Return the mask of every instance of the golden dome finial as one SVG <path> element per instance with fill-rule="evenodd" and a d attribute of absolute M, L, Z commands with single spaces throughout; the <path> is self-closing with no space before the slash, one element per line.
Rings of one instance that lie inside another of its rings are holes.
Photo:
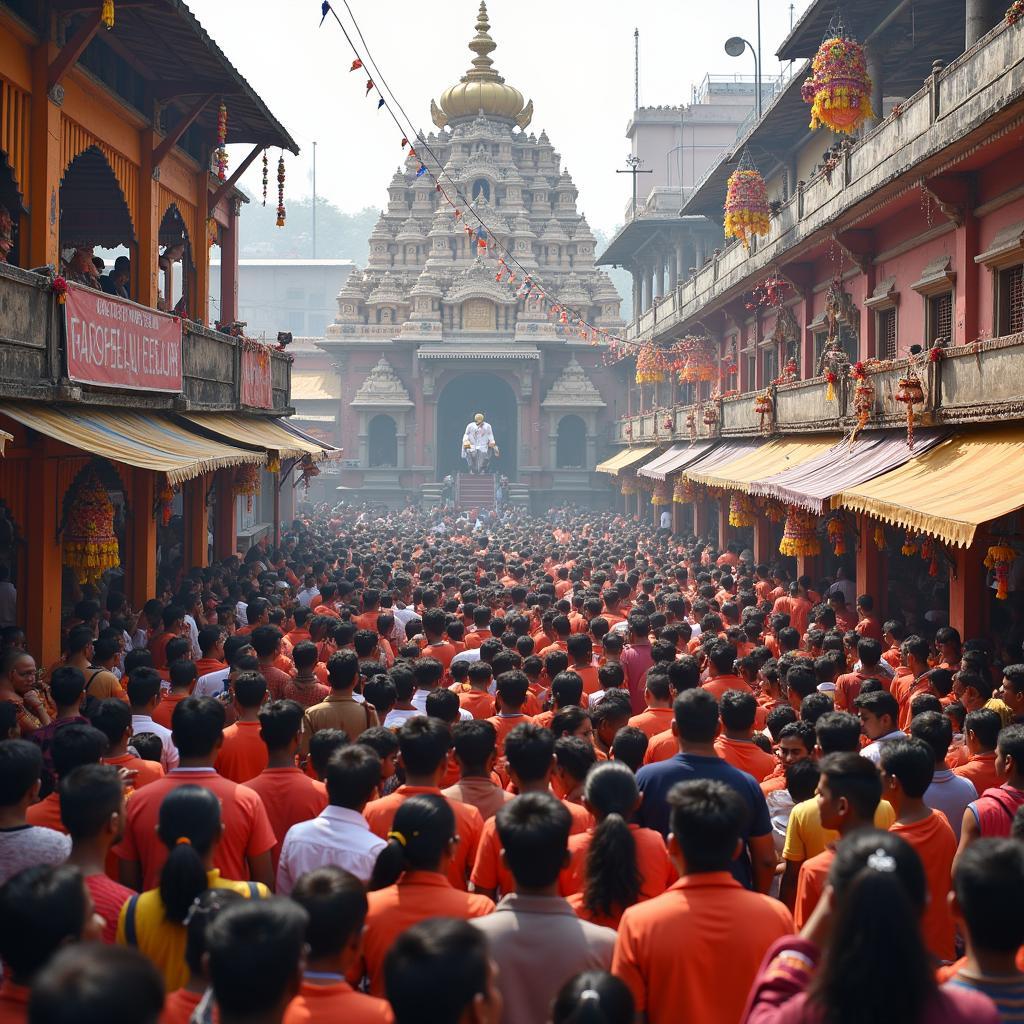
<path fill-rule="evenodd" d="M 533 117 L 532 101 L 524 107 L 522 94 L 506 83 L 494 68 L 494 62 L 490 55 L 497 46 L 490 34 L 490 23 L 485 0 L 481 0 L 475 25 L 476 34 L 467 45 L 475 55 L 470 68 L 458 84 L 442 93 L 439 106 L 432 101 L 431 113 L 434 124 L 441 128 L 446 127 L 451 119 L 474 117 L 480 114 L 510 119 L 521 128 L 525 128 Z"/>

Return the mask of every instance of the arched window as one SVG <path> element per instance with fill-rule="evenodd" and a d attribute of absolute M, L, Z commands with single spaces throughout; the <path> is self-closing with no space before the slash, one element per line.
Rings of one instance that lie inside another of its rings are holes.
<path fill-rule="evenodd" d="M 586 428 L 582 419 L 576 415 L 567 415 L 562 418 L 558 425 L 556 448 L 556 467 L 562 469 L 579 469 L 586 468 Z"/>
<path fill-rule="evenodd" d="M 374 468 L 397 468 L 398 457 L 397 448 L 397 430 L 395 422 L 391 416 L 384 414 L 379 414 L 371 419 L 368 429 L 368 451 L 369 467 Z"/>
<path fill-rule="evenodd" d="M 477 200 L 482 196 L 486 201 L 490 201 L 491 194 L 490 183 L 485 179 L 481 178 L 474 181 L 472 188 L 472 196 L 473 200 Z"/>

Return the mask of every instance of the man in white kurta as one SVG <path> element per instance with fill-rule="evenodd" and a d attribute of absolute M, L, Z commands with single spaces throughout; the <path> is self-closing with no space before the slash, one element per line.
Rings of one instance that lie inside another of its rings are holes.
<path fill-rule="evenodd" d="M 471 474 L 479 474 L 484 472 L 492 454 L 499 454 L 491 425 L 486 422 L 482 413 L 477 413 L 473 421 L 467 425 L 463 440 L 463 457 L 467 460 Z"/>

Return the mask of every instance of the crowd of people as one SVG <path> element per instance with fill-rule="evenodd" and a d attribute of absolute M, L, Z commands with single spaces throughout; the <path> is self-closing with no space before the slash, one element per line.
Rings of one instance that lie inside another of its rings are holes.
<path fill-rule="evenodd" d="M 351 508 L 296 518 L 279 542 L 160 583 L 158 595 L 136 610 L 115 586 L 82 592 L 67 620 L 61 661 L 38 668 L 18 625 L 0 630 L 0 1024 L 316 1024 L 329 1021 L 434 1024 L 659 1024 L 684 1020 L 710 1024 L 991 1024 L 1024 1020 L 1024 652 L 893 613 L 888 594 L 858 594 L 848 574 L 817 580 L 627 518 L 577 509 L 480 521 L 406 511 L 382 515 Z"/>

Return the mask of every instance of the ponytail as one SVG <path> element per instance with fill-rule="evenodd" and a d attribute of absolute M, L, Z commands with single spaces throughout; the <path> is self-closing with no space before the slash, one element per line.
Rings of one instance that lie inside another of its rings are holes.
<path fill-rule="evenodd" d="M 604 970 L 593 970 L 583 972 L 569 979 L 558 993 L 552 1006 L 551 1017 L 552 1024 L 633 1024 L 635 1017 L 635 1004 L 631 991 L 621 979 Z"/>
<path fill-rule="evenodd" d="M 634 904 L 639 896 L 641 881 L 637 860 L 636 842 L 628 822 L 640 798 L 634 774 L 626 765 L 610 760 L 598 766 L 589 773 L 585 787 L 585 800 L 598 819 L 586 857 L 583 905 L 590 913 L 611 916 Z"/>
<path fill-rule="evenodd" d="M 169 852 L 160 876 L 159 889 L 166 920 L 183 924 L 195 900 L 208 888 L 206 858 L 220 837 L 221 829 L 220 805 L 215 794 L 197 785 L 185 785 L 170 792 L 160 806 L 158 833 Z"/>
<path fill-rule="evenodd" d="M 398 809 L 387 837 L 387 844 L 377 857 L 368 888 L 375 891 L 395 884 L 404 871 L 415 870 L 438 872 L 447 847 L 455 835 L 455 817 L 450 805 L 444 797 L 434 794 L 421 794 L 406 800 Z"/>

